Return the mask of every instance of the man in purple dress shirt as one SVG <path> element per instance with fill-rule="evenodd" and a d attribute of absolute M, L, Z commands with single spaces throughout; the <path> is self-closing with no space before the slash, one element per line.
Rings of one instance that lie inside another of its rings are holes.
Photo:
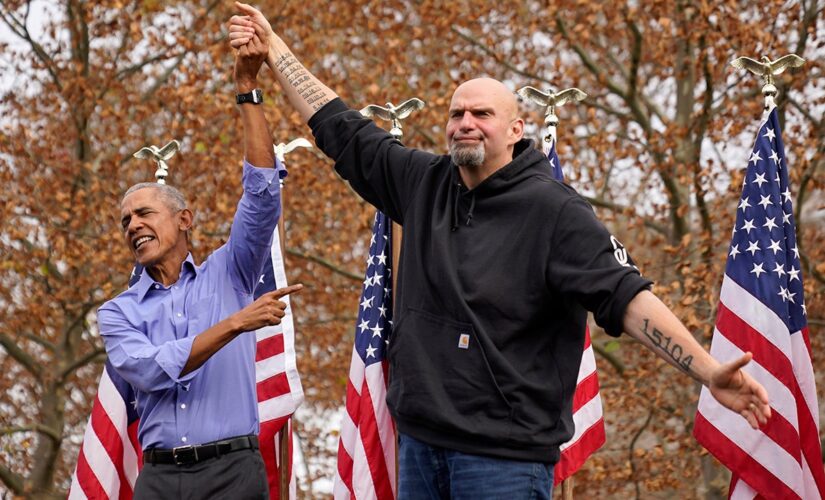
<path fill-rule="evenodd" d="M 278 299 L 301 288 L 300 284 L 270 292 L 253 301 L 253 291 L 270 248 L 272 235 L 280 212 L 280 192 L 271 139 L 257 89 L 257 73 L 268 52 L 267 36 L 263 29 L 253 42 L 237 51 L 234 74 L 244 131 L 245 159 L 243 169 L 243 192 L 234 218 L 228 242 L 197 266 L 188 250 L 187 232 L 192 228 L 193 216 L 179 191 L 172 187 L 153 183 L 138 184 L 127 191 L 121 203 L 121 220 L 125 242 L 145 271 L 136 284 L 98 309 L 98 321 L 109 358 L 118 373 L 136 389 L 137 409 L 140 415 L 139 439 L 144 450 L 144 466 L 135 485 L 135 498 L 268 498 L 267 479 L 256 436 L 259 430 L 255 381 L 255 329 L 280 323 L 286 304 Z"/>

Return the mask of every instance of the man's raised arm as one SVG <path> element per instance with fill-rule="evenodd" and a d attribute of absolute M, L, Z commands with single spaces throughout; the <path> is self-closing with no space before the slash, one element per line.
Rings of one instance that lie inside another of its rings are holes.
<path fill-rule="evenodd" d="M 236 2 L 235 7 L 244 15 L 234 16 L 230 19 L 229 33 L 231 46 L 235 48 L 245 46 L 255 35 L 255 24 L 266 30 L 269 43 L 269 52 L 266 62 L 273 71 L 287 98 L 292 105 L 306 123 L 319 109 L 332 100 L 339 96 L 322 83 L 304 67 L 292 53 L 287 46 L 274 32 L 266 19 L 261 12 L 247 4 Z"/>

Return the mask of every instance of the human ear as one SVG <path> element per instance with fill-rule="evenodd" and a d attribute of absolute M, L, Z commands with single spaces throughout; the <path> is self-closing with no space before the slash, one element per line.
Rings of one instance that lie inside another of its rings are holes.
<path fill-rule="evenodd" d="M 193 213 L 187 208 L 183 208 L 179 213 L 179 230 L 183 231 L 187 231 L 192 228 L 193 220 Z"/>

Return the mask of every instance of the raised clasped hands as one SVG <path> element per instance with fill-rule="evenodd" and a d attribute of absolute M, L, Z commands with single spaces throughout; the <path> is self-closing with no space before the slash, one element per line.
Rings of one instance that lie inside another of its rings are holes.
<path fill-rule="evenodd" d="M 260 68 L 266 59 L 269 51 L 269 39 L 272 34 L 271 27 L 261 13 L 252 7 L 236 1 L 235 5 L 240 15 L 231 16 L 229 23 L 229 34 L 230 46 L 237 50 L 234 72 L 236 86 L 239 92 L 248 92 L 257 86 L 257 75 Z"/>

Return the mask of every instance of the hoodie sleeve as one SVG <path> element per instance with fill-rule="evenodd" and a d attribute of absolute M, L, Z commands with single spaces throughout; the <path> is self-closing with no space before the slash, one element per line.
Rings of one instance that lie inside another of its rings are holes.
<path fill-rule="evenodd" d="M 624 247 L 605 227 L 597 218 L 588 203 L 578 196 L 573 196 L 563 206 L 551 239 L 551 263 L 548 267 L 549 281 L 563 294 L 570 294 L 589 311 L 593 312 L 596 322 L 611 336 L 621 336 L 627 304 L 642 290 L 649 289 L 652 284 L 650 280 L 643 278 Z"/>
<path fill-rule="evenodd" d="M 356 111 L 349 109 L 340 98 L 332 101 L 319 110 L 309 121 L 317 145 L 324 153 L 335 161 L 335 169 L 361 197 L 399 223 L 403 225 L 405 210 L 413 196 L 426 169 L 440 157 L 433 154 L 405 147 L 395 138 Z"/>

